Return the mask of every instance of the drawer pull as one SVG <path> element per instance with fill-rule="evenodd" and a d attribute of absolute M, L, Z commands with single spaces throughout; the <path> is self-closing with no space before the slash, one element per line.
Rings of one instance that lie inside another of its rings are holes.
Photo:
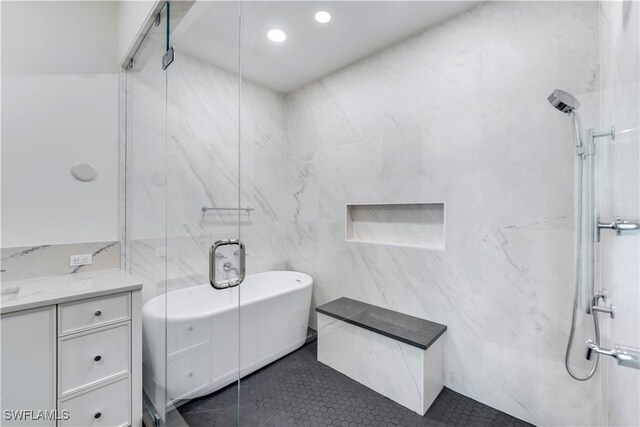
<path fill-rule="evenodd" d="M 60 335 L 65 335 L 85 330 L 89 330 L 101 325 L 111 324 L 131 319 L 131 292 L 127 292 L 118 294 L 78 301 L 73 301 L 58 305 L 58 319 L 59 323 L 58 328 Z"/>
<path fill-rule="evenodd" d="M 99 355 L 98 355 L 94 357 L 94 361 L 98 362 L 99 361 L 101 360 L 101 356 Z"/>
<path fill-rule="evenodd" d="M 96 412 L 98 413 L 95 413 L 94 417 L 95 419 L 99 419 L 101 417 L 101 413 L 100 412 Z"/>

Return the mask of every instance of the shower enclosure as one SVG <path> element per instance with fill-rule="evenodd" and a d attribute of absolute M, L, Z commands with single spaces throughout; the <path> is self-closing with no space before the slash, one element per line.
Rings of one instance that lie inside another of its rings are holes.
<path fill-rule="evenodd" d="M 122 67 L 123 143 L 121 152 L 124 266 L 142 281 L 145 307 L 144 378 L 146 421 L 158 425 L 302 425 L 322 416 L 326 383 L 312 384 L 302 367 L 288 369 L 269 379 L 275 383 L 310 385 L 305 397 L 314 412 L 263 392 L 258 396 L 246 361 L 257 360 L 260 368 L 298 348 L 317 330 L 315 307 L 345 296 L 446 325 L 445 387 L 536 425 L 638 425 L 639 371 L 616 365 L 610 357 L 600 357 L 599 367 L 588 381 L 574 381 L 563 367 L 572 318 L 575 221 L 574 147 L 570 119 L 549 107 L 545 96 L 561 87 L 579 100 L 585 140 L 597 131 L 615 126 L 614 136 L 597 137 L 593 187 L 593 211 L 602 223 L 640 219 L 638 4 L 631 2 L 344 2 L 198 1 L 159 2 Z M 608 304 L 615 304 L 615 319 L 600 314 L 600 348 L 609 349 L 618 344 L 639 347 L 639 232 L 601 232 L 587 268 L 597 289 L 607 288 Z M 290 273 L 292 288 L 312 280 L 312 297 L 297 294 L 271 311 L 249 311 L 247 303 L 268 287 L 275 272 Z M 581 306 L 575 317 L 575 335 L 567 366 L 581 378 L 590 372 L 586 340 L 594 339 L 593 318 Z M 276 349 L 270 331 L 296 337 Z M 221 317 L 204 319 L 214 306 Z M 344 354 L 354 351 L 354 343 L 344 343 Z"/>

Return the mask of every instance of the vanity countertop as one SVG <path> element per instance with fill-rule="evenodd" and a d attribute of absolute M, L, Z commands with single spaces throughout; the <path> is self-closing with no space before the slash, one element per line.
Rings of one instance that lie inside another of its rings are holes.
<path fill-rule="evenodd" d="M 142 283 L 124 271 L 118 268 L 114 268 L 59 276 L 51 276 L 9 281 L 3 281 L 0 285 L 1 292 L 0 299 L 0 312 L 6 313 L 77 300 L 133 290 L 142 289 Z"/>

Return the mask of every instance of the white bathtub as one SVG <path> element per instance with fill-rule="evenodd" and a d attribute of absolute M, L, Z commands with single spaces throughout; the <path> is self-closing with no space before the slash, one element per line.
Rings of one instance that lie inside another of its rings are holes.
<path fill-rule="evenodd" d="M 167 388 L 167 404 L 208 394 L 234 382 L 238 377 L 238 353 L 240 352 L 240 377 L 244 376 L 270 363 L 302 346 L 306 339 L 313 281 L 309 275 L 295 272 L 275 271 L 247 276 L 239 287 L 223 290 L 213 289 L 209 284 L 187 288 L 155 297 L 143 306 L 143 321 L 145 360 L 149 366 L 153 379 L 145 378 L 145 392 L 158 404 L 159 390 Z M 166 320 L 166 353 L 165 348 L 165 316 Z M 167 362 L 165 383 L 165 352 Z"/>

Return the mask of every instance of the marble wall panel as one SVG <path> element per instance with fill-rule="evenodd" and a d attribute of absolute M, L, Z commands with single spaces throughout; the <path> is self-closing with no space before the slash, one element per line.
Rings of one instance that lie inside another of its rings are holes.
<path fill-rule="evenodd" d="M 1 248 L 1 279 L 7 281 L 46 276 L 53 276 L 120 267 L 120 242 L 116 241 L 93 242 L 66 244 L 49 244 L 25 247 Z M 70 255 L 93 254 L 93 264 L 80 266 L 69 266 Z"/>
<path fill-rule="evenodd" d="M 286 148 L 284 99 L 282 95 L 249 82 L 243 82 L 242 100 L 239 96 L 239 82 L 237 76 L 181 52 L 180 57 L 167 72 L 166 101 L 162 78 L 154 72 L 142 72 L 134 76 L 137 93 L 132 103 L 137 120 L 134 125 L 136 133 L 132 135 L 130 239 L 132 243 L 132 269 L 138 270 L 158 290 L 147 289 L 145 295 L 151 297 L 171 289 L 208 283 L 208 250 L 215 240 L 240 237 L 248 247 L 248 274 L 264 271 L 284 269 Z M 251 206 L 254 211 L 201 211 L 202 206 L 227 208 L 240 206 Z M 158 125 L 165 117 L 156 108 L 166 104 L 167 140 Z M 244 108 L 239 116 L 239 101 Z M 147 162 L 135 161 L 143 156 Z"/>
<path fill-rule="evenodd" d="M 569 119 L 549 106 L 546 98 L 556 87 L 576 94 L 582 103 L 581 111 L 585 128 L 598 126 L 599 107 L 598 4 L 594 2 L 487 2 L 427 31 L 287 95 L 288 154 L 286 216 L 287 267 L 314 275 L 314 305 L 347 296 L 448 325 L 445 385 L 532 423 L 550 425 L 600 425 L 602 416 L 600 377 L 585 385 L 572 380 L 564 370 L 563 363 L 573 296 L 573 176 L 575 159 Z M 446 205 L 445 251 L 435 251 L 344 242 L 344 204 L 415 202 L 444 201 Z M 578 341 L 593 334 L 590 319 L 579 319 Z M 578 368 L 586 366 L 578 355 L 571 360 Z M 584 411 L 580 402 L 594 402 L 592 410 Z"/>

